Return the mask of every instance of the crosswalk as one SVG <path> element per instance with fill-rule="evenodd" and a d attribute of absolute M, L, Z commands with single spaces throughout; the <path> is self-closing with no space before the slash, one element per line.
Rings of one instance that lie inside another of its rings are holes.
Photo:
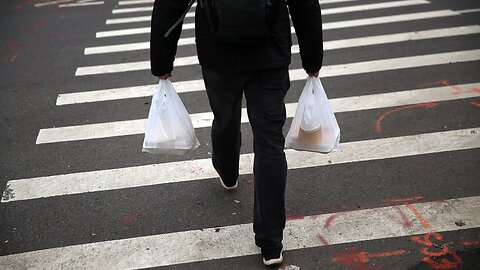
<path fill-rule="evenodd" d="M 297 178 L 304 170 L 317 181 L 322 181 L 322 173 L 329 168 L 340 171 L 364 164 L 416 160 L 435 158 L 448 154 L 470 151 L 476 159 L 480 145 L 480 122 L 477 114 L 465 113 L 478 108 L 480 93 L 480 77 L 467 76 L 453 85 L 444 77 L 426 82 L 421 75 L 432 69 L 448 70 L 449 75 L 480 71 L 480 46 L 471 44 L 480 37 L 480 23 L 469 15 L 480 13 L 478 6 L 453 9 L 434 0 L 396 0 L 392 1 L 360 0 L 320 0 L 324 20 L 326 60 L 320 74 L 342 130 L 342 137 L 353 138 L 341 143 L 340 151 L 328 155 L 286 150 L 291 183 L 302 182 Z M 152 232 L 90 240 L 69 239 L 68 243 L 16 252 L 0 256 L 0 269 L 131 269 L 182 266 L 189 270 L 197 263 L 206 263 L 201 269 L 217 269 L 207 266 L 212 262 L 258 255 L 259 251 L 254 244 L 250 215 L 234 222 L 222 222 L 222 217 L 211 214 L 219 221 L 200 227 L 163 228 Z M 290 218 L 287 222 L 284 243 L 288 262 L 288 251 L 304 250 L 383 239 L 391 239 L 433 233 L 480 229 L 480 188 L 476 189 L 464 195 L 434 199 L 418 195 L 416 188 L 406 186 L 400 194 L 421 198 L 394 204 L 384 201 L 378 206 L 365 209 L 327 211 Z M 102 197 L 105 193 L 115 198 L 117 193 L 167 187 L 181 189 L 218 178 L 207 153 L 209 141 L 208 131 L 214 118 L 207 105 L 189 113 L 202 145 L 198 152 L 179 157 L 160 157 L 148 163 L 129 166 L 9 179 L 0 202 L 6 207 L 45 201 L 59 203 L 83 196 Z M 76 64 L 73 77 L 82 81 L 109 76 L 134 76 L 135 72 L 149 73 L 150 63 L 148 59 L 150 20 L 153 0 L 119 0 L 106 21 L 91 38 L 93 46 L 85 45 L 83 57 L 99 60 L 87 65 Z M 114 144 L 119 140 L 137 142 L 144 132 L 146 118 L 131 118 L 115 121 L 93 120 L 86 124 L 58 125 L 48 123 L 38 131 L 36 146 L 45 148 L 81 144 L 94 144 L 104 140 Z M 150 98 L 155 87 L 151 80 L 139 85 L 125 85 L 87 90 L 64 89 L 54 101 L 56 108 L 81 107 Z M 179 45 L 182 52 L 175 61 L 175 72 L 189 71 L 193 74 L 188 80 L 172 80 L 183 100 L 195 99 L 204 94 L 205 86 L 200 76 L 191 70 L 198 68 L 198 57 L 187 47 L 195 44 L 193 29 L 194 6 L 186 17 Z M 447 128 L 440 119 L 424 120 L 421 115 L 408 112 L 408 119 L 393 118 L 402 129 L 385 134 L 376 133 L 375 126 L 392 113 L 413 107 L 440 110 L 459 110 L 463 124 Z M 293 57 L 290 72 L 292 87 L 286 100 L 287 119 L 294 116 L 301 87 L 306 75 L 300 64 L 298 43 L 292 46 Z M 416 75 L 404 86 L 399 82 L 395 90 L 382 86 L 382 78 L 393 78 L 386 73 L 402 75 L 413 71 Z M 241 153 L 240 169 L 241 181 L 252 176 L 253 155 L 250 149 Z M 366 89 L 359 94 L 355 90 L 336 92 L 335 82 L 349 80 Z M 329 265 L 304 266 L 300 269 L 338 269 L 339 260 L 332 259 Z M 137 53 L 144 58 L 118 62 L 118 54 Z M 368 138 L 356 131 L 356 125 L 371 126 Z M 378 76 L 379 86 L 370 81 L 360 81 L 359 76 Z M 365 57 L 350 59 L 349 49 L 365 53 Z M 240 188 L 241 197 L 252 197 L 250 188 Z M 158 200 L 156 207 L 163 207 L 162 198 L 147 198 L 146 201 Z M 242 111 L 242 123 L 249 123 L 245 107 Z M 346 117 L 354 115 L 363 122 L 353 123 Z M 391 170 L 380 165 L 372 165 L 372 170 Z M 358 179 L 336 179 L 341 186 L 344 181 L 350 183 Z M 306 190 L 321 198 L 322 190 Z M 242 130 L 250 139 L 251 133 L 246 124 Z M 188 206 L 168 205 L 175 209 L 187 209 L 189 204 L 184 202 Z M 403 249 L 392 254 L 403 255 L 411 252 Z M 435 269 L 454 269 L 459 263 Z M 346 56 L 335 62 L 329 55 Z M 289 199 L 298 194 L 287 189 Z M 383 57 L 371 52 L 384 50 Z M 405 23 L 411 23 L 410 28 L 400 28 Z M 418 43 L 419 49 L 402 49 L 411 47 Z M 424 122 L 425 129 L 414 121 Z M 439 48 L 430 48 L 431 44 L 439 44 Z M 251 147 L 251 142 L 244 142 L 246 148 Z M 425 179 L 430 185 L 435 179 Z M 461 108 L 454 107 L 460 103 L 465 105 Z"/>

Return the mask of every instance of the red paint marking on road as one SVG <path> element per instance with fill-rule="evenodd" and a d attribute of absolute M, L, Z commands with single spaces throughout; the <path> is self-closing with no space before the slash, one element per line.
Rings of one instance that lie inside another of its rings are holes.
<path fill-rule="evenodd" d="M 333 262 L 338 262 L 351 267 L 348 269 L 364 270 L 375 269 L 379 269 L 381 266 L 371 266 L 366 264 L 372 259 L 388 257 L 401 255 L 407 253 L 407 251 L 402 249 L 398 250 L 391 251 L 378 253 L 369 253 L 365 251 L 357 252 L 355 246 L 350 246 L 346 248 L 347 252 L 337 255 L 326 239 L 320 234 L 317 234 L 317 238 L 322 244 L 326 249 L 330 256 Z"/>
<path fill-rule="evenodd" d="M 333 261 L 333 259 L 335 256 L 335 252 L 332 247 L 328 242 L 321 234 L 317 234 L 317 238 L 322 244 L 326 249 L 329 254 Z"/>
<path fill-rule="evenodd" d="M 387 202 L 407 202 L 416 201 L 424 199 L 424 197 L 422 196 L 417 196 L 413 197 L 406 198 L 392 199 L 386 199 Z"/>
<path fill-rule="evenodd" d="M 435 240 L 441 241 L 443 240 L 443 236 L 436 232 L 429 232 L 431 233 L 427 233 L 422 236 L 412 236 L 411 239 L 416 242 L 420 244 L 424 245 L 428 247 L 432 247 L 434 245 L 431 239 L 432 236 Z"/>
<path fill-rule="evenodd" d="M 448 86 L 460 91 L 461 91 L 461 88 L 455 85 L 452 85 L 449 81 L 449 80 L 444 79 L 439 81 L 427 83 L 418 85 L 418 87 L 426 87 L 438 85 Z"/>
<path fill-rule="evenodd" d="M 463 94 L 472 93 L 480 93 L 480 88 L 473 88 L 470 90 L 464 91 L 452 92 L 453 95 Z"/>
<path fill-rule="evenodd" d="M 447 246 L 444 246 L 441 251 L 429 251 L 429 248 L 427 247 L 421 249 L 421 253 L 422 253 L 428 256 L 433 257 L 439 257 L 444 256 L 448 254 L 449 250 Z"/>
<path fill-rule="evenodd" d="M 375 266 L 373 267 L 366 264 L 373 258 L 378 258 L 394 256 L 405 254 L 407 252 L 404 250 L 398 250 L 389 252 L 377 253 L 369 253 L 364 251 L 360 252 L 356 252 L 355 246 L 347 246 L 347 252 L 336 256 L 333 259 L 334 262 L 338 262 L 351 267 L 355 267 L 353 269 L 363 270 L 372 269 L 379 269 L 381 266 Z"/>
<path fill-rule="evenodd" d="M 142 215 L 144 211 L 143 206 L 140 206 L 133 211 L 126 217 L 122 220 L 121 225 L 122 229 L 126 230 L 130 224 L 131 224 L 135 221 Z"/>
<path fill-rule="evenodd" d="M 472 101 L 468 103 L 471 103 L 469 104 L 476 106 L 476 107 L 480 107 L 480 103 L 479 103 Z"/>
<path fill-rule="evenodd" d="M 335 262 L 339 262 L 346 265 L 351 266 L 366 266 L 366 264 L 365 263 L 360 261 L 358 255 L 356 251 L 355 246 L 349 246 L 346 248 L 347 252 L 334 256 L 332 260 Z"/>
<path fill-rule="evenodd" d="M 455 93 L 463 92 L 463 89 L 455 85 L 453 85 L 447 80 L 440 80 L 440 81 L 429 83 L 421 84 L 417 86 L 420 87 L 425 87 L 439 85 L 447 86 L 457 91 L 459 91 Z M 454 94 L 453 92 L 452 94 Z"/>
<path fill-rule="evenodd" d="M 451 86 L 451 85 L 448 80 L 439 80 L 441 81 L 430 82 L 422 84 L 417 85 L 417 87 L 429 87 L 439 85 L 447 86 Z"/>
<path fill-rule="evenodd" d="M 463 264 L 460 256 L 454 252 L 451 252 L 447 254 L 450 254 L 454 260 L 452 261 L 445 258 L 440 259 L 440 262 L 435 261 L 433 258 L 427 257 L 425 257 L 421 260 L 429 264 L 431 268 L 436 269 L 454 269 L 462 265 Z"/>
<path fill-rule="evenodd" d="M 454 252 L 449 251 L 448 245 L 440 245 L 442 250 L 438 251 L 436 248 L 433 252 L 428 249 L 433 247 L 437 248 L 439 244 L 435 245 L 432 241 L 434 240 L 439 241 L 443 241 L 443 236 L 436 232 L 431 232 L 424 235 L 423 234 L 423 238 L 419 236 L 412 236 L 411 239 L 416 242 L 425 246 L 426 247 L 421 248 L 421 253 L 427 256 L 422 259 L 425 263 L 429 264 L 431 268 L 436 269 L 454 269 L 463 264 L 460 256 Z"/>
<path fill-rule="evenodd" d="M 393 113 L 408 109 L 415 108 L 432 108 L 438 105 L 438 103 L 436 102 L 427 102 L 429 103 L 424 103 L 409 105 L 398 107 L 390 110 L 380 115 L 376 121 L 375 130 L 377 133 L 381 133 L 382 126 L 381 128 L 381 126 L 382 122 L 385 118 Z"/>
<path fill-rule="evenodd" d="M 341 215 L 341 213 L 337 213 L 337 214 L 330 215 L 327 219 L 324 225 L 324 229 L 328 229 L 336 218 Z"/>
<path fill-rule="evenodd" d="M 299 216 L 291 217 L 287 216 L 286 219 L 287 221 L 298 220 L 303 220 L 304 218 L 303 216 Z"/>
<path fill-rule="evenodd" d="M 329 254 L 330 257 L 333 262 L 338 262 L 351 266 L 355 267 L 356 268 L 351 268 L 349 269 L 365 270 L 369 270 L 370 268 L 364 263 L 359 262 L 354 259 L 356 256 L 354 255 L 355 251 L 355 247 L 351 246 L 347 247 L 347 253 L 339 255 L 336 255 L 334 249 L 330 246 L 328 242 L 322 235 L 318 234 L 317 233 L 317 238 L 323 245 L 326 249 Z"/>
<path fill-rule="evenodd" d="M 303 220 L 304 218 L 304 216 L 298 214 L 298 211 L 287 211 L 286 216 L 286 220 L 290 221 L 291 220 Z"/>
<path fill-rule="evenodd" d="M 10 59 L 11 64 L 12 63 L 16 61 L 16 59 L 18 56 L 18 54 L 13 55 Z"/>
<path fill-rule="evenodd" d="M 431 226 L 423 217 L 413 205 L 406 203 L 405 206 L 407 206 L 415 215 L 420 221 L 424 227 L 428 229 L 432 228 Z"/>
<path fill-rule="evenodd" d="M 373 253 L 363 252 L 359 253 L 359 257 L 361 261 L 366 262 L 367 262 L 371 259 L 376 258 L 381 258 L 395 256 L 402 255 L 406 253 L 407 253 L 407 251 L 402 249 L 401 250 L 397 250 L 393 251 L 378 253 Z"/>
<path fill-rule="evenodd" d="M 418 85 L 418 87 L 425 87 L 429 86 L 440 85 L 447 86 L 455 90 L 457 92 L 455 92 L 450 93 L 454 95 L 470 93 L 475 92 L 480 93 L 480 88 L 473 88 L 470 90 L 465 90 L 455 85 L 449 84 L 451 83 L 447 80 L 442 80 L 440 81 L 429 83 Z"/>
<path fill-rule="evenodd" d="M 407 228 L 411 228 L 412 226 L 412 224 L 403 211 L 399 207 L 395 207 L 396 210 L 401 219 L 401 225 Z"/>
<path fill-rule="evenodd" d="M 434 240 L 439 241 L 443 241 L 443 236 L 440 234 L 436 232 L 432 232 L 425 234 L 422 240 L 419 236 L 415 236 L 411 237 L 412 240 L 416 242 L 425 246 L 427 246 L 421 249 L 421 253 L 428 256 L 434 257 L 438 257 L 445 256 L 449 251 L 448 246 L 444 245 L 442 248 L 442 251 L 429 251 L 429 248 L 435 246 L 431 238 L 433 237 Z"/>
<path fill-rule="evenodd" d="M 460 243 L 464 245 L 467 246 L 480 245 L 480 241 L 464 241 Z"/>
<path fill-rule="evenodd" d="M 329 246 L 329 245 L 328 241 L 322 236 L 323 235 L 317 234 L 317 238 L 321 241 L 324 246 Z"/>

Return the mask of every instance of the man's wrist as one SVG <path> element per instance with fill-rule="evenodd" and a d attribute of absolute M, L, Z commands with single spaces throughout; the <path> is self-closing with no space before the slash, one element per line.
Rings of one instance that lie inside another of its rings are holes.
<path fill-rule="evenodd" d="M 161 80 L 165 80 L 172 76 L 172 74 L 171 73 L 167 73 L 160 76 L 156 76 Z"/>
<path fill-rule="evenodd" d="M 319 73 L 319 70 L 318 70 L 314 72 L 307 72 L 308 75 L 312 77 L 318 77 Z"/>

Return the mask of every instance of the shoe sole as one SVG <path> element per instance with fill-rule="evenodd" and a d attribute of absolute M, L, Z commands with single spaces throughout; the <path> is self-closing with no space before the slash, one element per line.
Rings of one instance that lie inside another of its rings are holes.
<path fill-rule="evenodd" d="M 272 266 L 281 264 L 283 261 L 282 251 L 280 254 L 280 257 L 275 259 L 265 260 L 265 258 L 263 258 L 263 262 L 265 266 Z"/>
<path fill-rule="evenodd" d="M 237 188 L 238 186 L 238 180 L 237 180 L 235 185 L 230 187 L 226 186 L 223 182 L 221 178 L 220 177 L 220 181 L 221 185 L 225 188 L 223 189 L 229 190 L 233 190 Z"/>

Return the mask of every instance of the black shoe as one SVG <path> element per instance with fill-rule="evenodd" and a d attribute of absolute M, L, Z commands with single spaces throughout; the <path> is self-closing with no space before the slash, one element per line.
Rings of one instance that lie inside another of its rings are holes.
<path fill-rule="evenodd" d="M 281 264 L 283 261 L 283 255 L 282 257 L 283 250 L 281 249 L 262 249 L 261 251 L 264 265 L 268 266 L 272 266 Z"/>
<path fill-rule="evenodd" d="M 234 184 L 231 184 L 225 183 L 221 177 L 219 177 L 220 179 L 220 181 L 223 187 L 227 190 L 233 190 L 237 188 L 238 186 L 238 177 L 235 181 Z"/>

